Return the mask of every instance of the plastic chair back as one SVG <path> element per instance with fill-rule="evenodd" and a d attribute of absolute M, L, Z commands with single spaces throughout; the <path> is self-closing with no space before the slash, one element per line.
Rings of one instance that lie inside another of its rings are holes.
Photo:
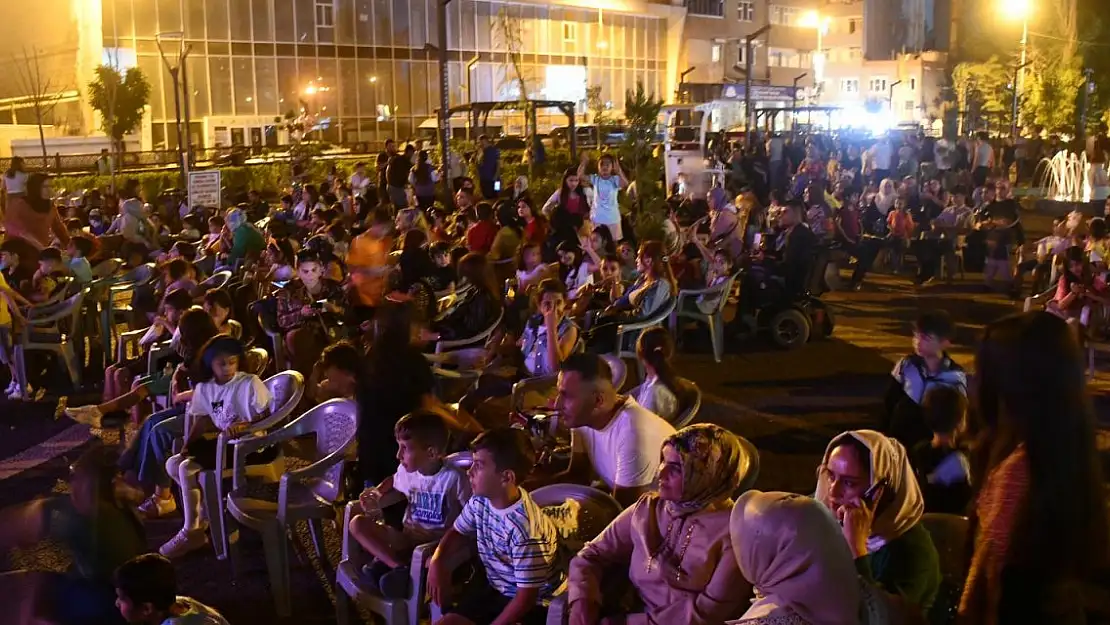
<path fill-rule="evenodd" d="M 461 451 L 448 455 L 444 460 L 447 465 L 452 467 L 465 473 L 470 467 L 472 463 L 472 453 L 469 451 Z"/>
<path fill-rule="evenodd" d="M 678 384 L 679 388 L 678 393 L 679 409 L 671 424 L 678 430 L 690 424 L 696 417 L 702 401 L 702 393 L 697 384 L 690 380 L 683 378 L 678 378 Z"/>
<path fill-rule="evenodd" d="M 232 275 L 231 271 L 226 270 L 222 270 L 210 276 L 196 286 L 199 292 L 203 293 L 210 289 L 219 289 L 225 287 L 231 279 Z"/>
<path fill-rule="evenodd" d="M 297 419 L 303 433 L 315 433 L 316 443 L 314 456 L 311 460 L 315 462 L 344 449 L 353 443 L 357 432 L 358 408 L 354 401 L 345 399 L 335 399 L 319 404 Z M 342 475 L 343 463 L 339 462 L 327 470 L 322 479 L 316 480 L 312 487 L 313 492 L 318 496 L 328 501 L 337 501 L 342 493 Z"/>
<path fill-rule="evenodd" d="M 270 410 L 271 416 L 283 415 L 283 419 L 293 412 L 302 399 L 305 389 L 304 377 L 298 371 L 284 371 L 263 380 L 271 395 Z"/>
<path fill-rule="evenodd" d="M 119 270 L 123 263 L 122 259 L 116 258 L 111 258 L 102 261 L 92 268 L 92 274 L 94 279 L 108 278 L 114 276 Z"/>
<path fill-rule="evenodd" d="M 530 494 L 535 502 L 554 523 L 559 532 L 561 546 L 575 553 L 587 542 L 597 536 L 622 510 L 620 504 L 609 494 L 588 486 L 573 484 L 555 484 L 536 489 Z"/>
<path fill-rule="evenodd" d="M 752 443 L 745 438 L 738 436 L 741 449 L 741 455 L 738 471 L 740 475 L 739 484 L 732 497 L 736 498 L 745 492 L 753 488 L 759 476 L 760 468 L 760 459 L 758 450 Z"/>
<path fill-rule="evenodd" d="M 133 283 L 144 284 L 150 282 L 156 275 L 154 263 L 147 263 L 132 269 L 120 276 L 119 283 Z"/>
<path fill-rule="evenodd" d="M 601 354 L 600 356 L 610 368 L 612 383 L 615 389 L 619 391 L 624 385 L 627 379 L 627 367 L 624 360 L 612 354 Z"/>
<path fill-rule="evenodd" d="M 270 357 L 268 352 L 262 348 L 252 348 L 245 353 L 245 363 L 244 370 L 249 373 L 260 376 L 264 373 L 270 362 Z"/>

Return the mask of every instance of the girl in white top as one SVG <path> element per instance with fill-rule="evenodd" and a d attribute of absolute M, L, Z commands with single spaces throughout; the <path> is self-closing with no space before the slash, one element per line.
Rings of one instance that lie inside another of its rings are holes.
<path fill-rule="evenodd" d="M 671 360 L 674 354 L 674 342 L 668 330 L 663 327 L 654 327 L 642 332 L 637 341 L 636 351 L 638 359 L 645 373 L 644 381 L 629 393 L 641 406 L 672 423 L 678 415 L 679 409 L 677 378 Z"/>
<path fill-rule="evenodd" d="M 24 160 L 17 156 L 12 158 L 9 169 L 5 171 L 3 178 L 4 190 L 8 196 L 19 195 L 25 195 L 28 175 L 24 170 Z"/>
<path fill-rule="evenodd" d="M 202 434 L 221 432 L 233 437 L 244 433 L 251 424 L 268 415 L 271 396 L 266 386 L 258 376 L 239 370 L 245 356 L 243 345 L 239 340 L 227 335 L 218 335 L 210 340 L 201 351 L 200 366 L 188 412 L 192 420 L 184 438 L 181 451 L 167 460 L 166 471 L 180 487 L 182 495 L 184 527 L 158 550 L 163 556 L 173 559 L 204 546 L 208 541 L 202 521 L 201 493 L 196 476 L 200 471 L 213 468 L 217 441 L 214 437 L 202 437 Z"/>

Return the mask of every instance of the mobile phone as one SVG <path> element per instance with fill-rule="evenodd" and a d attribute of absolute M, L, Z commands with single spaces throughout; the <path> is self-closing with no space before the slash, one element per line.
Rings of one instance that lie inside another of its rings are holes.
<path fill-rule="evenodd" d="M 494 181 L 494 191 L 496 192 L 500 192 L 502 187 L 501 183 L 498 179 L 497 181 Z"/>
<path fill-rule="evenodd" d="M 874 506 L 876 497 L 880 494 L 880 490 L 884 491 L 889 486 L 889 482 L 884 478 L 877 482 L 865 491 L 861 498 L 862 502 L 869 506 Z"/>
<path fill-rule="evenodd" d="M 753 248 L 758 250 L 761 246 L 763 237 L 762 233 L 755 233 L 753 236 Z"/>

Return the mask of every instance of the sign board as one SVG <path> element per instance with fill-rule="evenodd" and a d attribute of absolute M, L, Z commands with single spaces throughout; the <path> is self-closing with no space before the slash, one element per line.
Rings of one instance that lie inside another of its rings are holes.
<path fill-rule="evenodd" d="M 191 209 L 200 206 L 218 209 L 222 206 L 221 201 L 221 172 L 217 169 L 212 170 L 190 171 L 188 178 L 188 201 Z"/>
<path fill-rule="evenodd" d="M 756 102 L 767 101 L 793 101 L 796 94 L 799 99 L 804 99 L 804 89 L 800 88 L 796 89 L 792 86 L 752 85 L 752 100 Z M 727 84 L 722 86 L 722 99 L 744 99 L 746 90 L 744 84 Z"/>

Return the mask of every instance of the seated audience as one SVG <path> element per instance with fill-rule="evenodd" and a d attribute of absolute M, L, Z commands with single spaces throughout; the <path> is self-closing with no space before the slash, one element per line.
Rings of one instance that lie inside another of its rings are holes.
<path fill-rule="evenodd" d="M 624 295 L 601 314 L 595 326 L 591 328 L 587 340 L 588 348 L 595 353 L 609 353 L 620 347 L 616 343 L 616 333 L 618 325 L 648 319 L 659 312 L 677 293 L 676 285 L 669 265 L 664 261 L 665 253 L 662 243 L 655 241 L 647 241 L 641 247 L 637 261 L 641 274 L 638 280 L 626 290 Z"/>
<path fill-rule="evenodd" d="M 966 428 L 967 397 L 955 387 L 937 386 L 927 391 L 921 405 L 925 424 L 932 432 L 931 440 L 919 442 L 911 451 L 911 465 L 914 469 L 924 498 L 926 512 L 936 512 L 965 515 L 971 498 L 970 471 L 968 459 L 958 443 Z"/>
<path fill-rule="evenodd" d="M 470 484 L 465 474 L 444 462 L 450 431 L 441 416 L 433 412 L 418 411 L 405 416 L 396 423 L 395 430 L 400 465 L 395 473 L 376 486 L 366 489 L 359 498 L 360 510 L 350 521 L 350 532 L 361 546 L 374 557 L 374 561 L 364 567 L 365 576 L 389 599 L 407 598 L 410 592 L 410 573 L 408 565 L 414 548 L 423 543 L 438 541 L 453 524 L 470 496 Z M 408 502 L 401 531 L 380 522 L 381 500 L 392 492 L 401 496 Z"/>
<path fill-rule="evenodd" d="M 354 399 L 359 375 L 365 354 L 350 341 L 340 341 L 325 348 L 314 368 L 312 380 L 316 380 L 314 398 L 318 404 L 333 398 L 345 398 Z"/>
<path fill-rule="evenodd" d="M 604 488 L 624 505 L 629 505 L 654 485 L 659 465 L 657 453 L 665 439 L 676 431 L 667 421 L 640 406 L 633 397 L 620 395 L 613 386 L 610 368 L 601 357 L 591 354 L 573 354 L 562 363 L 559 374 L 556 407 L 563 424 L 572 430 L 572 455 L 568 469 L 559 479 L 579 483 L 589 483 L 595 474 L 604 484 Z"/>
<path fill-rule="evenodd" d="M 607 607 L 604 595 L 606 570 L 627 575 L 643 605 L 642 613 L 612 616 L 625 622 L 701 624 L 716 624 L 739 615 L 750 600 L 751 588 L 741 579 L 729 534 L 729 519 L 733 504 L 731 497 L 738 485 L 741 448 L 736 436 L 717 425 L 691 425 L 666 438 L 662 447 L 658 492 L 645 494 L 623 512 L 596 538 L 585 545 L 569 565 L 568 599 L 571 623 L 597 623 Z"/>
<path fill-rule="evenodd" d="M 215 324 L 219 334 L 228 334 L 235 338 L 241 338 L 243 328 L 239 322 L 230 318 L 233 307 L 233 303 L 231 297 L 225 289 L 208 289 L 203 296 L 203 308 L 209 315 Z"/>
<path fill-rule="evenodd" d="M 489 328 L 502 313 L 501 291 L 495 281 L 491 267 L 486 257 L 476 253 L 470 253 L 461 259 L 458 265 L 458 283 L 455 301 L 432 321 L 430 332 L 425 333 L 425 339 L 430 341 L 457 340 L 477 336 Z"/>
<path fill-rule="evenodd" d="M 283 334 L 284 344 L 289 353 L 289 360 L 293 368 L 307 377 L 311 372 L 312 367 L 329 340 L 322 313 L 342 314 L 342 310 L 337 302 L 342 300 L 341 286 L 323 276 L 324 267 L 318 254 L 305 249 L 297 257 L 297 277 L 277 292 L 277 323 Z"/>
<path fill-rule="evenodd" d="M 441 540 L 429 563 L 428 590 L 432 601 L 444 608 L 445 616 L 433 625 L 480 625 L 488 623 L 521 623 L 525 625 L 538 625 L 546 622 L 548 602 L 564 576 L 559 566 L 558 533 L 553 523 L 520 485 L 535 463 L 535 452 L 526 433 L 518 429 L 500 428 L 480 434 L 472 443 L 473 463 L 468 473 L 473 494 Z M 484 575 L 474 576 L 463 586 L 456 601 L 451 601 L 451 575 L 444 563 L 458 557 L 458 552 L 469 549 L 470 538 L 476 538 Z"/>
<path fill-rule="evenodd" d="M 636 348 L 637 359 L 644 373 L 644 381 L 629 392 L 643 408 L 662 417 L 669 422 L 673 422 L 680 409 L 678 395 L 678 377 L 671 362 L 674 354 L 674 341 L 668 329 L 663 327 L 656 327 L 642 331 L 637 341 Z"/>
<path fill-rule="evenodd" d="M 226 619 L 214 609 L 190 597 L 178 595 L 178 587 L 175 569 L 169 560 L 157 554 L 145 554 L 127 561 L 118 567 L 113 576 L 117 607 L 124 620 L 131 625 L 229 625 Z"/>
<path fill-rule="evenodd" d="M 895 440 L 870 430 L 844 432 L 829 443 L 820 466 L 815 497 L 831 511 L 842 526 L 842 533 L 856 561 L 856 567 L 864 579 L 926 611 L 930 608 L 937 594 L 941 579 L 939 556 L 928 531 L 921 523 L 924 507 L 923 498 L 904 448 Z"/>

